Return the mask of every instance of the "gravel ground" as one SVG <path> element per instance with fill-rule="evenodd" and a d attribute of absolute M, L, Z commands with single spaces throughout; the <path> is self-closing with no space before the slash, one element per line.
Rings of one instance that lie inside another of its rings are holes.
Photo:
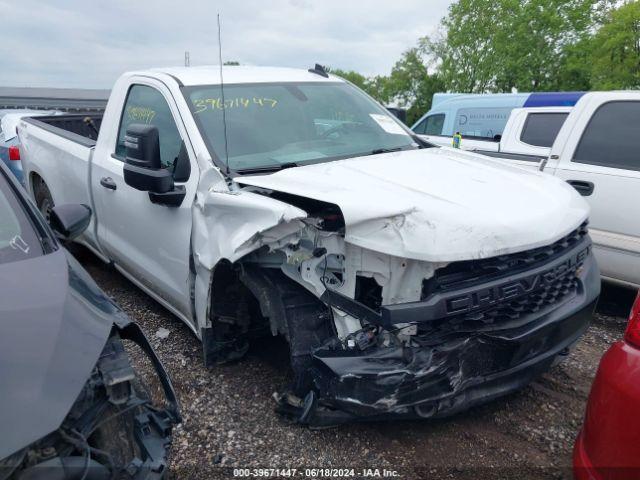
<path fill-rule="evenodd" d="M 100 286 L 121 305 L 128 314 L 142 326 L 171 375 L 181 403 L 184 422 L 175 429 L 170 461 L 173 479 L 233 477 L 233 468 L 351 468 L 362 475 L 367 468 L 394 471 L 399 478 L 515 478 L 570 478 L 571 452 L 574 440 L 580 426 L 588 392 L 600 358 L 610 344 L 621 337 L 634 292 L 605 286 L 595 320 L 567 360 L 521 391 L 449 419 L 433 421 L 409 421 L 347 425 L 327 430 L 312 430 L 287 423 L 274 412 L 273 393 L 287 385 L 289 378 L 287 345 L 275 338 L 253 345 L 245 359 L 238 363 L 208 369 L 203 366 L 200 343 L 186 326 L 115 271 L 81 248 L 74 248 L 74 253 Z M 137 357 L 133 359 L 139 368 L 147 370 Z"/>

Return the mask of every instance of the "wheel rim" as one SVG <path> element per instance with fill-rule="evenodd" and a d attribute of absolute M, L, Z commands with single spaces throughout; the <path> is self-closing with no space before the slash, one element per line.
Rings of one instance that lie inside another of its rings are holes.
<path fill-rule="evenodd" d="M 47 198 L 46 198 L 42 200 L 40 207 L 40 211 L 48 224 L 50 221 L 52 205 L 52 202 Z"/>

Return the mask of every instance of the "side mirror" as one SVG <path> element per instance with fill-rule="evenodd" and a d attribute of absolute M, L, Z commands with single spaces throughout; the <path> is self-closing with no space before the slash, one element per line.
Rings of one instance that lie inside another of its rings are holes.
<path fill-rule="evenodd" d="M 172 172 L 167 169 L 162 168 L 160 157 L 159 135 L 157 127 L 143 124 L 132 124 L 127 129 L 125 137 L 126 155 L 124 169 L 124 180 L 126 184 L 138 190 L 159 193 L 166 193 L 171 191 L 174 187 Z"/>
<path fill-rule="evenodd" d="M 88 226 L 91 218 L 92 212 L 89 206 L 82 204 L 65 204 L 53 207 L 51 210 L 49 221 L 51 227 L 57 237 L 62 240 L 72 240 L 82 233 Z"/>

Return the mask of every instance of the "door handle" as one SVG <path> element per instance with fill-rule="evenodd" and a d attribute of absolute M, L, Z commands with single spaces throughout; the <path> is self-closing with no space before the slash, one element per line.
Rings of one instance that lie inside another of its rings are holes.
<path fill-rule="evenodd" d="M 110 177 L 104 177 L 100 179 L 100 184 L 104 187 L 111 190 L 116 190 L 117 186 L 113 179 Z"/>
<path fill-rule="evenodd" d="M 567 183 L 574 187 L 582 196 L 590 196 L 593 192 L 595 187 L 592 182 L 577 180 L 567 180 Z"/>

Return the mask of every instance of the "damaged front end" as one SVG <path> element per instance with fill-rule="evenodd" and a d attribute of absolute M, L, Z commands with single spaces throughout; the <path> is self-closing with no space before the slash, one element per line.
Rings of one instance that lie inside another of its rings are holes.
<path fill-rule="evenodd" d="M 312 425 L 321 425 L 338 421 L 394 416 L 409 418 L 444 417 L 521 388 L 550 367 L 555 360 L 562 357 L 586 329 L 599 293 L 599 273 L 591 252 L 591 244 L 585 225 L 550 246 L 510 255 L 482 260 L 453 263 L 436 270 L 434 276 L 424 280 L 420 301 L 389 305 L 374 310 L 328 289 L 322 298 L 333 307 L 363 319 L 371 326 L 347 336 L 346 342 L 329 341 L 312 352 L 315 391 L 300 405 L 282 398 L 281 409 Z"/>
<path fill-rule="evenodd" d="M 167 471 L 167 449 L 171 441 L 172 426 L 180 421 L 178 402 L 167 373 L 137 324 L 121 321 L 114 325 L 103 350 L 75 402 L 59 427 L 51 433 L 0 461 L 0 480 L 70 480 L 74 479 L 103 480 L 115 478 L 148 480 L 164 478 Z M 133 370 L 124 343 L 131 345 L 131 354 L 144 356 L 150 369 L 143 374 Z"/>
<path fill-rule="evenodd" d="M 277 395 L 278 411 L 305 425 L 326 426 L 352 421 L 392 418 L 431 418 L 447 416 L 521 388 L 562 358 L 587 328 L 600 291 L 599 273 L 593 257 L 586 223 L 551 245 L 489 258 L 438 264 L 399 258 L 365 249 L 345 242 L 339 214 L 316 202 L 314 214 L 300 231 L 269 246 L 263 246 L 237 263 L 238 280 L 257 302 L 261 317 L 268 320 L 272 334 L 283 334 L 289 341 L 294 380 L 291 390 Z"/>
<path fill-rule="evenodd" d="M 220 186 L 203 188 L 194 207 L 194 235 L 195 307 L 207 365 L 241 358 L 253 337 L 271 333 L 288 339 L 294 381 L 290 390 L 277 395 L 278 411 L 301 423 L 316 426 L 383 418 L 429 418 L 446 416 L 521 388 L 565 355 L 587 327 L 600 290 L 599 272 L 593 257 L 586 222 L 588 207 L 566 185 L 548 185 L 547 178 L 529 178 L 510 194 L 515 205 L 505 206 L 501 196 L 486 193 L 497 172 L 475 169 L 461 161 L 448 167 L 460 170 L 454 178 L 470 182 L 467 189 L 449 190 L 436 179 L 451 173 L 438 162 L 417 162 L 404 166 L 430 170 L 414 177 L 365 160 L 287 169 L 272 175 L 240 177 L 227 189 Z"/>

